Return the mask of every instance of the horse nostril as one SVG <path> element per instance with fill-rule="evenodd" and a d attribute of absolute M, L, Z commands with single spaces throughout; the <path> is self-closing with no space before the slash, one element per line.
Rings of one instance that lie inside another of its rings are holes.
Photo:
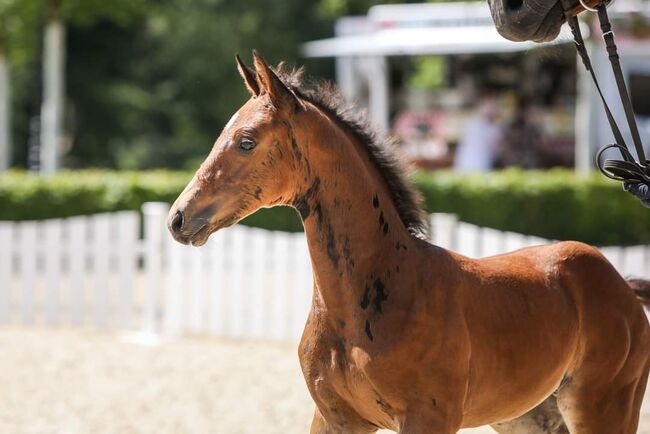
<path fill-rule="evenodd" d="M 512 11 L 515 11 L 519 9 L 523 4 L 523 0 L 506 0 L 506 4 L 508 9 Z"/>
<path fill-rule="evenodd" d="M 177 211 L 174 216 L 171 222 L 170 227 L 174 234 L 179 234 L 183 226 L 184 219 L 181 211 Z"/>

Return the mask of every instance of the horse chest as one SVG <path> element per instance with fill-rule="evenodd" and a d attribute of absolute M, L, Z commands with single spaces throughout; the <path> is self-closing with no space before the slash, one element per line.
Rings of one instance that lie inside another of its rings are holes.
<path fill-rule="evenodd" d="M 383 395 L 381 388 L 382 383 L 379 378 L 373 378 L 373 362 L 368 354 L 360 347 L 347 345 L 344 339 L 336 338 L 322 339 L 312 350 L 311 357 L 300 356 L 308 385 L 311 391 L 317 398 L 321 411 L 336 413 L 352 412 L 360 418 L 375 426 L 392 429 L 396 426 L 396 410 Z"/>

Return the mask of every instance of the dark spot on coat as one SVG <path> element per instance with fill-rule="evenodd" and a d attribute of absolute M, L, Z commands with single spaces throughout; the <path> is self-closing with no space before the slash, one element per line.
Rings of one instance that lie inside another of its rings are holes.
<path fill-rule="evenodd" d="M 335 244 L 334 235 L 331 226 L 328 226 L 327 233 L 327 254 L 329 258 L 335 267 L 338 266 L 339 259 L 339 255 L 336 249 Z"/>
<path fill-rule="evenodd" d="M 386 235 L 388 233 L 389 227 L 388 223 L 386 223 L 388 222 L 384 223 L 383 228 L 383 234 Z"/>
<path fill-rule="evenodd" d="M 434 407 L 437 406 L 437 402 L 435 398 L 432 398 L 432 403 Z"/>
<path fill-rule="evenodd" d="M 297 209 L 301 216 L 304 221 L 309 217 L 311 213 L 310 202 L 315 195 L 318 190 L 320 186 L 320 178 L 316 177 L 313 181 L 311 186 L 305 191 L 305 193 L 298 197 L 293 201 L 293 206 Z"/>
<path fill-rule="evenodd" d="M 375 279 L 373 286 L 375 290 L 375 296 L 372 302 L 375 312 L 380 313 L 382 312 L 382 303 L 387 300 L 388 297 L 385 291 L 385 287 L 383 283 L 380 279 Z"/>
<path fill-rule="evenodd" d="M 345 329 L 346 323 L 346 322 L 342 320 L 338 320 L 338 324 L 339 328 L 343 329 L 344 327 Z"/>
<path fill-rule="evenodd" d="M 255 190 L 253 194 L 254 197 L 258 200 L 260 200 L 262 191 L 262 188 L 258 186 Z"/>
<path fill-rule="evenodd" d="M 374 208 L 378 208 L 379 206 L 379 200 L 377 195 L 376 193 L 373 197 L 372 203 Z"/>
<path fill-rule="evenodd" d="M 293 131 L 293 130 L 287 123 L 288 129 L 288 137 L 291 143 L 292 149 L 292 151 L 294 155 L 297 160 L 301 160 L 302 158 L 302 153 L 296 141 Z"/>
<path fill-rule="evenodd" d="M 383 412 L 390 415 L 392 412 L 392 406 L 385 401 L 380 397 L 376 399 L 376 402 L 380 407 L 382 411 Z"/>
<path fill-rule="evenodd" d="M 373 341 L 374 339 L 370 326 L 370 324 L 368 320 L 366 320 L 365 325 L 365 331 L 370 341 Z"/>
<path fill-rule="evenodd" d="M 360 302 L 360 307 L 365 310 L 369 305 L 370 303 L 370 287 L 366 285 L 365 290 L 363 296 Z"/>
<path fill-rule="evenodd" d="M 381 211 L 379 217 L 379 226 L 381 229 L 385 222 L 383 211 Z"/>
<path fill-rule="evenodd" d="M 332 226 L 326 218 L 323 211 L 320 203 L 317 201 L 313 207 L 313 213 L 317 216 L 321 231 L 320 242 L 326 245 L 326 253 L 335 268 L 338 268 L 338 266 L 340 255 L 337 250 L 335 236 Z M 342 271 L 339 269 L 339 276 L 342 276 Z M 315 179 L 320 183 L 319 177 Z"/>
<path fill-rule="evenodd" d="M 396 273 L 399 273 L 400 269 L 399 265 L 397 265 L 396 268 Z"/>
<path fill-rule="evenodd" d="M 346 237 L 344 242 L 343 249 L 343 254 L 347 264 L 348 272 L 351 274 L 354 268 L 355 264 L 355 262 L 352 256 L 349 237 Z"/>
<path fill-rule="evenodd" d="M 300 199 L 295 200 L 293 204 L 294 207 L 296 208 L 303 220 L 305 220 L 309 217 L 310 213 L 310 211 L 309 204 L 302 198 L 298 198 Z"/>
<path fill-rule="evenodd" d="M 402 241 L 397 240 L 395 245 L 395 249 L 398 250 L 398 251 L 402 249 L 406 251 L 407 250 L 407 246 L 400 242 Z"/>
<path fill-rule="evenodd" d="M 309 352 L 310 348 L 310 342 L 308 341 L 306 341 L 303 346 L 303 354 L 307 354 Z"/>
<path fill-rule="evenodd" d="M 322 224 L 323 220 L 323 216 L 322 209 L 320 202 L 317 202 L 315 206 L 314 207 L 314 213 L 318 219 L 320 224 Z"/>

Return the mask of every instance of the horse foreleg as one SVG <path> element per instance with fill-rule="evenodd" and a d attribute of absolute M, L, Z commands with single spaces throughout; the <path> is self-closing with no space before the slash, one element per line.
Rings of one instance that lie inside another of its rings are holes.
<path fill-rule="evenodd" d="M 316 408 L 314 414 L 310 430 L 310 434 L 368 434 L 376 432 L 376 428 L 372 428 L 365 425 L 363 426 L 357 426 L 352 421 L 342 420 L 339 422 L 329 423 L 323 416 L 318 408 Z"/>
<path fill-rule="evenodd" d="M 460 428 L 460 423 L 452 422 L 451 418 L 439 412 L 410 412 L 406 417 L 402 426 L 398 432 L 401 434 L 453 434 L 457 433 Z"/>
<path fill-rule="evenodd" d="M 323 417 L 318 408 L 316 408 L 314 414 L 310 430 L 310 434 L 337 434 L 340 432 L 334 430 L 327 422 Z"/>

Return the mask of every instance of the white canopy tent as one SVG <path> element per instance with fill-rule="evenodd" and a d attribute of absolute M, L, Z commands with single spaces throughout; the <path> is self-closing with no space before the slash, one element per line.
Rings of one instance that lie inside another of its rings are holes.
<path fill-rule="evenodd" d="M 526 51 L 544 45 L 531 42 L 515 42 L 504 39 L 493 26 L 477 25 L 460 25 L 451 27 L 431 28 L 391 28 L 364 34 L 355 34 L 308 42 L 303 45 L 303 54 L 309 57 L 382 56 L 397 56 L 481 54 L 515 52 Z M 562 35 L 556 41 L 566 42 L 571 41 L 571 36 L 567 29 L 563 29 Z"/>

